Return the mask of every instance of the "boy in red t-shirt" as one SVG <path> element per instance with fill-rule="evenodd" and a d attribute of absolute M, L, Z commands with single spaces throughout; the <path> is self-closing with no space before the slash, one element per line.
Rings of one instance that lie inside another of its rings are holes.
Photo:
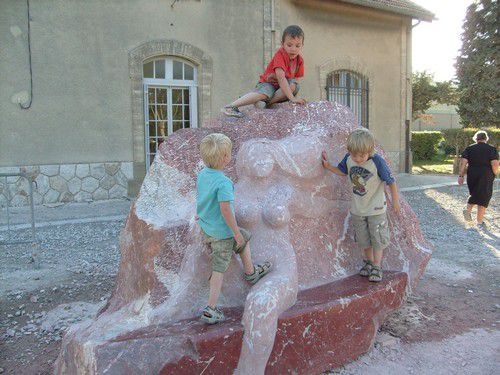
<path fill-rule="evenodd" d="M 268 106 L 280 102 L 288 100 L 293 103 L 300 104 L 305 104 L 305 100 L 295 97 L 299 90 L 297 79 L 304 76 L 304 62 L 302 56 L 298 53 L 302 50 L 304 41 L 304 33 L 300 27 L 295 25 L 290 25 L 283 31 L 281 47 L 276 53 L 271 61 L 266 68 L 264 74 L 260 76 L 260 80 L 256 86 L 254 91 L 247 94 L 221 109 L 224 114 L 235 117 L 244 117 L 243 113 L 239 111 L 239 107 L 256 103 L 260 101 L 265 101 Z"/>

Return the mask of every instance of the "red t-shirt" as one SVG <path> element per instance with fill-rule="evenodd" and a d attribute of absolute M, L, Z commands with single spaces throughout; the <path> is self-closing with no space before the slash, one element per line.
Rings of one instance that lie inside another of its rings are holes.
<path fill-rule="evenodd" d="M 276 87 L 280 87 L 276 76 L 275 69 L 280 67 L 285 73 L 285 77 L 288 79 L 299 78 L 304 76 L 304 62 L 302 56 L 299 54 L 295 59 L 291 60 L 286 52 L 282 46 L 276 53 L 271 61 L 266 68 L 264 74 L 260 76 L 260 82 L 266 82 L 271 84 Z"/>

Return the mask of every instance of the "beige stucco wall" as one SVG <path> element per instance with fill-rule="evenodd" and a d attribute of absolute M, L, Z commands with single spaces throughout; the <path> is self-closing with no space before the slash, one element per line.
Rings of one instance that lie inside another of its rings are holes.
<path fill-rule="evenodd" d="M 163 39 L 180 40 L 199 48 L 211 56 L 216 65 L 213 74 L 212 91 L 213 95 L 212 108 L 218 108 L 224 100 L 238 92 L 244 91 L 260 72 L 263 59 L 262 35 L 263 9 L 252 1 L 213 0 L 195 1 L 183 0 L 170 7 L 172 1 L 158 0 L 110 0 L 104 2 L 100 0 L 40 0 L 31 2 L 31 35 L 34 93 L 33 106 L 28 110 L 22 110 L 11 101 L 13 95 L 29 88 L 29 74 L 27 48 L 26 2 L 13 0 L 2 0 L 0 14 L 0 34 L 2 38 L 2 56 L 0 60 L 0 132 L 0 166 L 112 161 L 132 161 L 131 83 L 129 77 L 128 52 L 148 40 Z M 16 37 L 18 28 L 23 32 Z"/>
<path fill-rule="evenodd" d="M 271 11 L 273 1 L 217 0 L 181 0 L 171 8 L 172 1 L 158 0 L 90 0 L 83 2 L 75 0 L 38 0 L 31 3 L 31 33 L 34 97 L 32 108 L 23 111 L 14 102 L 16 94 L 29 89 L 29 74 L 27 49 L 26 2 L 13 0 L 2 0 L 0 7 L 0 29 L 2 54 L 0 61 L 0 166 L 134 161 L 129 52 L 151 40 L 177 40 L 198 48 L 211 58 L 213 65 L 210 101 L 211 114 L 216 114 L 220 107 L 253 87 L 268 57 L 279 43 L 272 43 L 272 38 L 279 39 L 282 28 L 289 24 L 301 24 L 306 34 L 304 54 L 307 72 L 302 84 L 302 94 L 310 101 L 324 97 L 325 82 L 320 80 L 321 74 L 334 69 L 355 69 L 370 78 L 370 127 L 390 155 L 396 170 L 402 159 L 400 153 L 404 148 L 404 126 L 407 88 L 405 84 L 407 64 L 405 37 L 410 20 L 365 8 L 336 5 L 330 2 L 274 0 L 275 8 Z"/>
<path fill-rule="evenodd" d="M 392 162 L 395 167 L 404 167 L 404 146 L 406 110 L 406 76 L 407 64 L 405 47 L 407 26 L 411 20 L 361 8 L 338 5 L 331 2 L 312 1 L 281 1 L 281 26 L 296 23 L 302 26 L 306 34 L 305 46 L 303 51 L 306 68 L 302 94 L 307 98 L 315 100 L 326 95 L 324 88 L 326 84 L 322 72 L 324 66 L 326 72 L 336 69 L 346 69 L 355 70 L 366 75 L 369 79 L 369 127 L 385 149 L 390 153 Z"/>

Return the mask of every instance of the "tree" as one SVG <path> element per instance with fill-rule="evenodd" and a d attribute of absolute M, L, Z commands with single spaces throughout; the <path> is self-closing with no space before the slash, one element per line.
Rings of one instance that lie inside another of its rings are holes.
<path fill-rule="evenodd" d="M 420 117 L 435 103 L 452 105 L 458 103 L 458 94 L 456 86 L 450 81 L 434 82 L 433 76 L 425 71 L 414 73 L 412 79 L 412 91 L 413 95 L 412 108 L 412 116 L 414 120 Z"/>
<path fill-rule="evenodd" d="M 497 59 L 500 52 L 500 46 L 498 39 L 499 24 L 497 18 L 500 10 L 497 0 L 477 0 L 468 7 L 463 27 L 462 40 L 462 47 L 456 63 L 458 86 L 460 97 L 458 104 L 458 110 L 465 127 L 500 127 L 500 101 L 498 91 L 500 80 L 498 73 Z"/>

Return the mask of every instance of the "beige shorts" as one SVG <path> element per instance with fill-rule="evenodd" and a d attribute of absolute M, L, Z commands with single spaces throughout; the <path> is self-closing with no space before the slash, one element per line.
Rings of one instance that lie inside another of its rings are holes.
<path fill-rule="evenodd" d="M 237 246 L 234 236 L 226 239 L 219 239 L 209 236 L 204 232 L 205 242 L 209 244 L 212 250 L 211 254 L 212 258 L 212 271 L 223 273 L 226 271 L 230 264 L 233 253 L 238 254 L 243 251 L 251 236 L 250 232 L 242 228 L 239 228 L 244 240 L 243 244 L 239 247 Z"/>
<path fill-rule="evenodd" d="M 386 213 L 370 216 L 360 216 L 352 214 L 352 219 L 355 235 L 355 241 L 364 249 L 371 247 L 375 250 L 384 250 L 389 244 L 390 240 L 390 236 L 387 217 Z"/>

